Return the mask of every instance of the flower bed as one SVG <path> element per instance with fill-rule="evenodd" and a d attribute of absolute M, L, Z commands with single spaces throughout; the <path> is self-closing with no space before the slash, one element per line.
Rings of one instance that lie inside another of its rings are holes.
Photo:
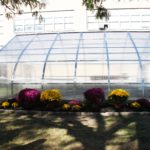
<path fill-rule="evenodd" d="M 63 96 L 59 90 L 55 89 L 49 89 L 42 91 L 37 90 L 33 89 L 24 89 L 19 92 L 17 96 L 17 97 L 1 101 L 0 104 L 0 108 L 3 109 L 17 109 L 34 110 L 49 111 L 53 111 L 74 112 L 95 112 L 126 111 L 150 111 L 150 100 L 145 98 L 141 98 L 133 100 L 129 99 L 129 94 L 126 90 L 122 89 L 115 89 L 111 91 L 108 95 L 109 96 L 105 96 L 104 90 L 100 88 L 94 88 L 86 90 L 83 94 L 85 98 L 82 100 L 79 99 L 63 100 Z"/>

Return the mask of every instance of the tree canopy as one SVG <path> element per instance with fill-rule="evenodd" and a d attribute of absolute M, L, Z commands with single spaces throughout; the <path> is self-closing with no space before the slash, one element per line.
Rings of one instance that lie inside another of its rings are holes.
<path fill-rule="evenodd" d="M 32 13 L 33 16 L 37 16 L 39 11 L 43 8 L 45 7 L 45 3 L 41 2 L 38 0 L 0 0 L 0 5 L 4 8 L 5 14 L 5 15 L 8 19 L 11 18 L 16 14 L 21 14 L 23 13 L 23 9 L 24 5 L 25 7 L 29 7 L 31 9 Z"/>
<path fill-rule="evenodd" d="M 23 6 L 29 7 L 31 9 L 32 13 L 33 16 L 37 16 L 38 15 L 40 10 L 45 7 L 46 4 L 42 2 L 39 0 L 0 0 L 0 5 L 4 8 L 5 14 L 5 15 L 8 19 L 13 17 L 16 14 L 22 14 L 23 12 Z M 108 19 L 110 15 L 108 10 L 103 6 L 103 2 L 106 0 L 82 0 L 83 7 L 84 5 L 87 9 L 88 10 L 92 11 L 96 11 L 96 17 L 97 19 L 101 19 L 105 18 Z M 43 16 L 38 16 L 41 17 Z"/>
<path fill-rule="evenodd" d="M 108 10 L 103 6 L 103 2 L 106 0 L 81 0 L 83 1 L 83 5 L 85 5 L 87 9 L 88 10 L 92 11 L 95 10 L 96 12 L 96 17 L 97 19 L 101 19 L 106 18 L 104 19 L 109 19 L 110 14 Z"/>

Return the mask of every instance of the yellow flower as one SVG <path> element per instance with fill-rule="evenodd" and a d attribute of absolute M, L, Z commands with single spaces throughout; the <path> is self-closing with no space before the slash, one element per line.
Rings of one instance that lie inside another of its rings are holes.
<path fill-rule="evenodd" d="M 6 101 L 2 103 L 2 107 L 5 108 L 9 107 L 10 103 L 9 105 L 9 102 Z"/>
<path fill-rule="evenodd" d="M 129 95 L 130 94 L 126 91 L 122 89 L 114 89 L 116 90 L 112 90 L 109 94 L 108 96 L 110 97 L 113 96 L 128 97 Z"/>
<path fill-rule="evenodd" d="M 132 102 L 130 106 L 134 108 L 140 108 L 141 106 L 141 104 L 137 102 L 133 102 L 133 104 Z"/>
<path fill-rule="evenodd" d="M 12 105 L 13 108 L 15 108 L 19 106 L 18 102 L 13 102 Z"/>
<path fill-rule="evenodd" d="M 70 105 L 68 104 L 63 104 L 62 109 L 64 110 L 68 110 L 70 107 Z"/>
<path fill-rule="evenodd" d="M 81 109 L 81 106 L 79 105 L 73 105 L 72 108 L 73 111 L 77 111 Z"/>
<path fill-rule="evenodd" d="M 55 89 L 48 89 L 50 90 L 46 90 L 41 93 L 41 98 L 40 96 L 41 101 L 57 101 L 61 100 L 62 97 L 59 90 Z"/>

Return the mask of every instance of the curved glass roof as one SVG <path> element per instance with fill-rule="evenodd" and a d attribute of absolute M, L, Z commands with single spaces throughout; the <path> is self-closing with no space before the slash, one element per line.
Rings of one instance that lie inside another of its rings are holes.
<path fill-rule="evenodd" d="M 86 32 L 64 33 L 31 34 L 23 35 L 18 35 L 13 38 L 9 43 L 0 50 L 0 82 L 23 83 L 38 83 L 42 84 L 47 83 L 97 83 L 108 84 L 108 91 L 112 84 L 119 84 L 117 83 L 126 84 L 138 84 L 144 96 L 144 90 L 145 86 L 149 86 L 150 80 L 150 32 L 108 32 Z"/>

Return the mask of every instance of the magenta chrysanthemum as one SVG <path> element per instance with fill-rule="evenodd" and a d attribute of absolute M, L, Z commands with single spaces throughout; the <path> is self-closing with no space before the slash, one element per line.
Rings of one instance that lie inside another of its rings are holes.
<path fill-rule="evenodd" d="M 23 108 L 28 109 L 35 107 L 36 105 L 40 99 L 40 93 L 42 93 L 38 90 L 34 89 L 30 89 L 26 88 L 26 89 L 21 90 L 18 95 L 18 100 L 20 104 Z"/>
<path fill-rule="evenodd" d="M 105 99 L 104 90 L 100 88 L 92 88 L 84 92 L 84 95 L 86 100 L 96 104 L 99 105 L 101 105 L 101 102 Z"/>

